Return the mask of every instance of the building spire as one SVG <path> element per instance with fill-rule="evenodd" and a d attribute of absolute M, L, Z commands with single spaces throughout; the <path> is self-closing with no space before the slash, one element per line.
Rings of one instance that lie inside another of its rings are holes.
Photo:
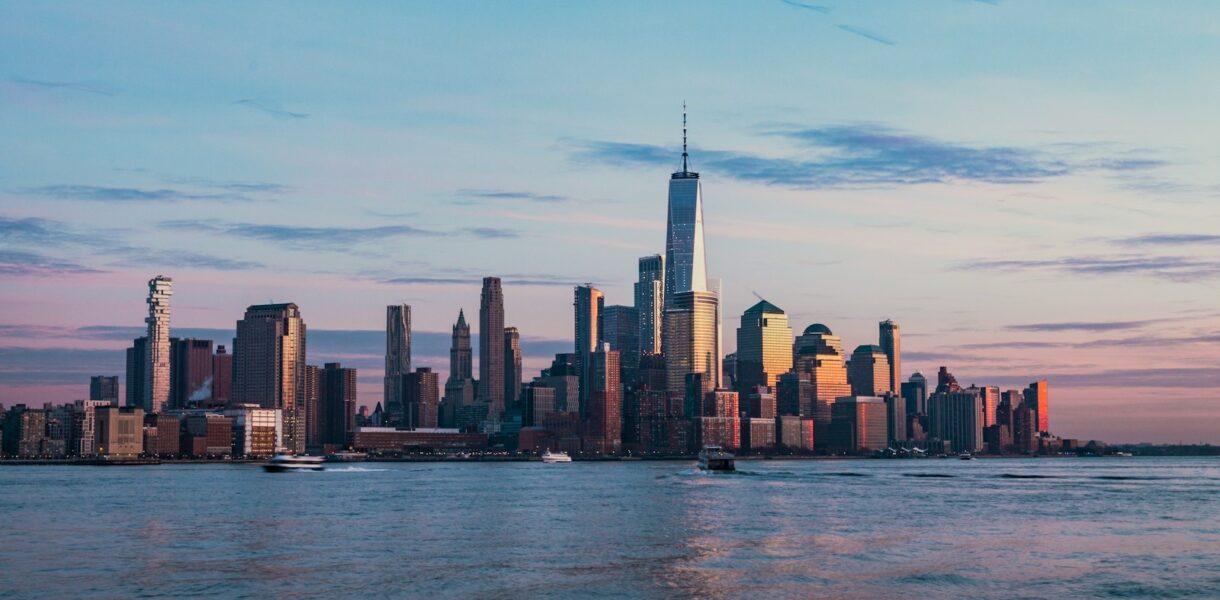
<path fill-rule="evenodd" d="M 685 175 L 688 171 L 687 135 L 687 125 L 686 104 L 684 100 L 683 105 L 683 151 L 682 156 L 683 162 L 682 171 Z"/>

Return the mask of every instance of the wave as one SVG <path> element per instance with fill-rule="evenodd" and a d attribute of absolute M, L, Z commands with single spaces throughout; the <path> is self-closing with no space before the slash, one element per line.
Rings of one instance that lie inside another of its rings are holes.
<path fill-rule="evenodd" d="M 384 472 L 390 470 L 383 468 L 374 468 L 351 466 L 352 467 L 331 468 L 325 469 L 325 472 Z"/>

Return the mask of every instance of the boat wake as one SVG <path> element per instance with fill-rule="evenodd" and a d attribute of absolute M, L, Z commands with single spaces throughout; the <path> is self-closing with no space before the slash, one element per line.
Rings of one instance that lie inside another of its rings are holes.
<path fill-rule="evenodd" d="M 385 468 L 372 468 L 356 466 L 347 466 L 349 467 L 331 468 L 327 468 L 324 472 L 337 472 L 341 473 L 348 472 L 384 472 L 390 470 Z"/>

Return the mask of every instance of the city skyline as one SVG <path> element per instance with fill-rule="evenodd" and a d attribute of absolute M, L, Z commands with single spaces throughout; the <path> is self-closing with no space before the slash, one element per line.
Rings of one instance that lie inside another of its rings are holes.
<path fill-rule="evenodd" d="M 316 83 L 296 89 L 284 71 L 283 55 L 253 42 L 254 73 L 282 73 L 263 85 L 205 70 L 199 75 L 232 97 L 184 102 L 175 89 L 159 100 L 149 87 L 159 59 L 109 50 L 131 67 L 71 66 L 58 52 L 37 57 L 41 38 L 70 29 L 69 8 L 19 6 L 0 45 L 0 112 L 18 135 L 0 145 L 13 167 L 0 186 L 0 224 L 5 234 L 1 404 L 82 399 L 90 375 L 123 375 L 121 351 L 140 333 L 139 287 L 157 272 L 174 277 L 174 330 L 228 345 L 232 324 L 249 305 L 272 300 L 297 302 L 310 323 L 310 363 L 337 361 L 360 369 L 360 404 L 372 406 L 381 395 L 384 337 L 369 345 L 352 339 L 381 333 L 386 304 L 411 304 L 416 328 L 417 343 L 413 363 L 444 373 L 454 308 L 474 309 L 481 276 L 503 277 L 505 321 L 520 329 L 526 374 L 538 373 L 560 346 L 571 347 L 570 288 L 592 280 L 612 304 L 631 304 L 638 257 L 663 253 L 664 178 L 678 163 L 677 113 L 684 98 L 691 106 L 691 168 L 714 183 L 706 198 L 709 275 L 726 281 L 720 311 L 730 324 L 761 295 L 787 310 L 793 330 L 826 322 L 849 349 L 876 343 L 877 322 L 892 317 L 904 328 L 903 378 L 947 364 L 964 382 L 1017 388 L 1042 377 L 1055 383 L 1055 432 L 1116 441 L 1219 441 L 1211 424 L 1220 416 L 1205 390 L 1218 381 L 1215 231 L 1216 216 L 1199 206 L 1216 185 L 1201 169 L 1214 155 L 1206 128 L 1186 130 L 1171 120 L 1157 133 L 1136 106 L 1109 101 L 1106 111 L 1087 113 L 1089 77 L 1077 87 L 1055 65 L 1032 59 L 1037 68 L 972 63 L 939 94 L 901 77 L 896 66 L 921 58 L 935 65 L 950 47 L 930 39 L 946 22 L 921 35 L 875 9 L 842 7 L 833 16 L 879 32 L 892 46 L 823 24 L 816 15 L 777 3 L 742 19 L 786 21 L 777 38 L 836 58 L 823 76 L 780 57 L 775 65 L 824 83 L 845 83 L 840 100 L 783 92 L 763 74 L 730 73 L 757 85 L 755 93 L 716 98 L 722 87 L 704 74 L 727 56 L 699 42 L 679 52 L 693 70 L 641 94 L 622 88 L 623 109 L 569 87 L 549 88 L 560 99 L 492 108 L 477 93 L 516 90 L 519 83 L 453 81 L 454 109 L 441 109 L 442 94 L 427 94 L 382 132 L 371 127 L 387 108 L 362 112 Z M 182 133 L 215 153 L 196 171 L 184 152 L 161 158 L 140 145 L 140 127 L 197 113 L 205 124 L 231 120 L 233 128 Z M 1008 24 L 1029 28 L 1028 8 L 1007 4 L 957 7 L 958 45 Z M 78 152 L 53 131 L 62 122 L 106 133 L 84 135 L 84 148 L 115 148 L 107 161 Z M 1126 77 L 1154 87 L 1156 61 L 1175 56 L 1171 49 L 1146 53 Z M 360 133 L 350 161 L 316 149 L 340 134 Z M 1031 109 L 1002 98 L 1017 84 L 998 73 L 1033 80 Z M 724 7 L 707 7 L 690 18 L 726 32 Z M 157 17 L 172 24 L 208 8 L 159 7 Z M 514 153 L 514 111 L 526 116 L 525 152 Z M 886 83 L 906 92 L 908 107 L 870 93 Z M 154 47 L 192 49 L 144 32 L 126 32 Z M 1174 105 L 1183 120 L 1203 110 L 1181 95 Z M 451 8 L 417 7 L 412 15 L 423 24 Z M 439 74 L 438 55 L 403 53 Z M 319 324 L 337 331 L 333 346 L 318 348 Z M 475 145 L 484 174 L 470 174 L 466 157 Z M 347 47 L 333 59 L 357 62 L 367 50 Z M 1187 37 L 1169 44 L 1174 50 L 1211 42 Z M 622 37 L 628 28 L 612 17 L 607 34 Z M 40 140 L 25 158 L 15 138 Z M 490 9 L 512 23 L 524 18 L 497 6 Z M 200 25 L 183 33 L 187 40 L 216 29 Z M 124 29 L 114 33 L 88 32 L 86 41 L 104 41 Z M 294 202 L 306 209 L 284 218 L 277 215 Z M 598 8 L 562 8 L 563 19 Z M 899 8 L 939 16 L 942 7 Z M 672 50 L 671 42 L 652 42 L 649 51 Z M 331 198 L 355 209 L 338 216 Z M 278 158 L 250 160 L 251 148 Z M 84 294 L 92 299 L 85 311 L 73 308 Z M 989 108 L 971 116 L 966 100 Z M 375 72 L 361 72 L 359 81 L 377 83 Z M 538 74 L 516 70 L 521 83 Z M 291 152 L 280 137 L 306 149 Z M 807 156 L 830 151 L 833 161 Z"/>

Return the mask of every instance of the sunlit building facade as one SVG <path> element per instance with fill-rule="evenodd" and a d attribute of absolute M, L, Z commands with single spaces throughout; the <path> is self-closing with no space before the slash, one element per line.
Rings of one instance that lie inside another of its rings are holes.
<path fill-rule="evenodd" d="M 145 320 L 147 327 L 147 345 L 144 357 L 142 406 L 145 412 L 161 412 L 169 402 L 171 394 L 170 335 L 170 299 L 172 295 L 172 278 L 159 275 L 148 282 L 149 293 L 146 301 L 148 306 L 148 315 Z"/>
<path fill-rule="evenodd" d="M 296 303 L 254 305 L 248 307 L 243 319 L 237 322 L 234 352 L 232 401 L 237 404 L 256 404 L 264 408 L 277 408 L 283 411 L 283 440 L 285 447 L 298 452 L 305 452 L 306 439 L 306 327 Z"/>
<path fill-rule="evenodd" d="M 757 386 L 775 387 L 778 377 L 792 369 L 792 357 L 791 348 L 793 341 L 792 329 L 783 310 L 764 300 L 747 309 L 742 315 L 740 326 L 737 330 L 736 374 L 734 387 L 743 394 Z"/>
<path fill-rule="evenodd" d="M 879 323 L 879 344 L 887 356 L 889 368 L 887 390 L 896 394 L 901 394 L 901 335 L 900 326 L 889 318 Z"/>
<path fill-rule="evenodd" d="M 720 379 L 721 359 L 718 330 L 719 316 L 719 299 L 715 293 L 704 291 L 685 291 L 674 294 L 664 313 L 664 353 L 666 364 L 667 389 L 672 393 L 684 392 L 687 375 L 702 374 L 702 385 L 705 393 L 716 388 Z"/>
<path fill-rule="evenodd" d="M 849 378 L 854 396 L 881 396 L 890 390 L 890 379 L 891 371 L 885 351 L 879 345 L 861 345 L 853 352 L 848 370 Z"/>
<path fill-rule="evenodd" d="M 665 258 L 660 254 L 638 258 L 638 280 L 634 285 L 635 304 L 638 314 L 640 352 L 656 354 L 661 352 L 662 324 L 664 301 Z"/>

